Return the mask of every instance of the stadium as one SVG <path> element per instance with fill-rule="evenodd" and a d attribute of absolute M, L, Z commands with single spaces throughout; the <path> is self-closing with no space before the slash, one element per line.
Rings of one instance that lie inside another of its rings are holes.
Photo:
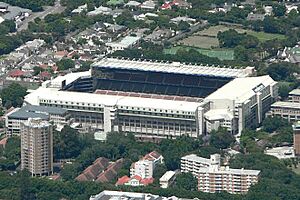
<path fill-rule="evenodd" d="M 104 58 L 92 64 L 91 71 L 67 74 L 44 83 L 41 87 L 27 95 L 25 100 L 27 104 L 66 108 L 76 122 L 89 129 L 106 132 L 116 131 L 130 133 L 141 139 L 149 139 L 172 138 L 184 135 L 195 137 L 208 133 L 222 126 L 234 134 L 240 134 L 243 129 L 249 126 L 254 127 L 260 123 L 266 111 L 277 96 L 277 83 L 268 76 L 256 77 L 254 67 L 239 68 L 188 64 L 184 63 L 141 60 L 135 60 L 112 58 Z"/>

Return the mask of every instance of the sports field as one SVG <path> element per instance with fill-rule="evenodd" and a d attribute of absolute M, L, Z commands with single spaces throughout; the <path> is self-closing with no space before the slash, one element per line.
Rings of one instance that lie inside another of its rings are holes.
<path fill-rule="evenodd" d="M 179 41 L 178 44 L 181 45 L 193 47 L 200 48 L 209 49 L 219 47 L 219 42 L 217 38 L 212 37 L 200 36 L 196 35 L 192 35 Z"/>
<path fill-rule="evenodd" d="M 213 49 L 215 50 L 205 49 L 198 48 L 183 46 L 175 46 L 177 47 L 167 48 L 169 49 L 164 49 L 164 53 L 167 54 L 175 54 L 180 48 L 184 48 L 186 50 L 193 49 L 199 52 L 200 54 L 205 55 L 210 57 L 214 57 L 219 59 L 222 60 L 233 60 L 234 58 L 234 52 L 233 50 L 223 49 Z"/>
<path fill-rule="evenodd" d="M 250 30 L 248 30 L 240 28 L 233 27 L 222 25 L 216 25 L 218 26 L 213 26 L 198 32 L 193 35 L 201 36 L 212 37 L 217 37 L 217 35 L 219 31 L 223 32 L 230 29 L 233 29 L 240 33 L 246 33 L 248 34 L 256 37 L 262 42 L 269 40 L 276 39 L 285 39 L 285 36 L 280 34 L 273 34 L 262 32 L 258 32 Z"/>

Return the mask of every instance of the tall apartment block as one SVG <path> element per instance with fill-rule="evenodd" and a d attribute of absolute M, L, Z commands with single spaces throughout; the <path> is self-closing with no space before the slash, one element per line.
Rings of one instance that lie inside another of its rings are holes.
<path fill-rule="evenodd" d="M 198 179 L 198 190 L 203 192 L 216 193 L 225 191 L 229 193 L 236 194 L 242 194 L 247 193 L 250 187 L 258 182 L 260 170 L 233 169 L 220 165 L 220 155 L 218 154 L 211 155 L 210 159 L 199 157 L 193 154 L 181 157 L 181 172 L 185 173 L 190 172 Z"/>
<path fill-rule="evenodd" d="M 21 169 L 26 169 L 30 172 L 32 176 L 42 176 L 51 174 L 53 170 L 53 129 L 52 125 L 48 122 L 44 121 L 40 118 L 30 118 L 21 124 Z"/>
<path fill-rule="evenodd" d="M 293 133 L 294 148 L 295 154 L 296 156 L 300 156 L 300 123 L 297 123 L 293 125 L 294 135 Z"/>

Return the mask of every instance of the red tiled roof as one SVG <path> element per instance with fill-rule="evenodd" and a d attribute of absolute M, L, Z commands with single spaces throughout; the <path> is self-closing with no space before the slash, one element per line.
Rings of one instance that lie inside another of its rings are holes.
<path fill-rule="evenodd" d="M 15 70 L 13 70 L 9 72 L 9 76 L 12 77 L 20 77 L 24 75 L 26 73 L 21 70 L 17 69 Z"/>
<path fill-rule="evenodd" d="M 77 178 L 76 176 L 76 180 L 81 181 L 86 181 L 91 180 L 89 181 L 96 180 L 99 175 L 100 174 L 104 171 L 103 170 L 107 168 L 109 164 L 109 160 L 105 158 L 101 157 L 94 161 L 92 165 L 88 166 Z"/>
<path fill-rule="evenodd" d="M 152 184 L 154 182 L 154 178 L 150 177 L 152 178 L 146 178 L 141 180 L 140 183 L 146 186 L 147 185 Z"/>
<path fill-rule="evenodd" d="M 45 78 L 50 78 L 51 76 L 51 75 L 48 71 L 44 71 L 40 73 L 40 77 Z"/>
<path fill-rule="evenodd" d="M 163 9 L 171 9 L 172 6 L 176 4 L 173 2 L 167 2 L 165 3 L 160 7 Z"/>
<path fill-rule="evenodd" d="M 100 174 L 99 175 L 96 180 L 96 182 L 100 182 L 104 183 L 105 182 L 109 182 L 113 180 L 117 175 L 117 172 L 121 169 L 123 165 L 124 159 L 120 159 L 115 162 L 111 164 L 106 168 L 108 169 L 104 171 Z"/>
<path fill-rule="evenodd" d="M 143 157 L 145 158 L 143 159 L 148 160 L 152 160 L 157 159 L 161 156 L 158 152 L 154 151 L 151 152 Z"/>
<path fill-rule="evenodd" d="M 66 51 L 58 51 L 54 54 L 57 56 L 59 56 L 63 57 L 67 55 L 69 53 Z"/>
<path fill-rule="evenodd" d="M 5 146 L 7 143 L 8 138 L 6 137 L 1 140 L 0 141 L 0 146 L 6 147 Z"/>
<path fill-rule="evenodd" d="M 41 64 L 37 67 L 43 68 L 42 69 L 46 70 L 49 66 L 45 64 Z"/>
<path fill-rule="evenodd" d="M 138 175 L 133 175 L 135 176 L 131 177 L 131 179 L 135 179 L 139 181 L 139 183 L 142 179 L 142 177 Z"/>
<path fill-rule="evenodd" d="M 84 175 L 86 174 L 81 174 L 75 178 L 75 180 L 80 181 L 88 181 L 89 179 Z"/>
<path fill-rule="evenodd" d="M 122 176 L 124 177 L 119 178 L 117 182 L 116 181 L 116 185 L 123 185 L 128 182 L 130 181 L 130 177 L 126 176 Z"/>

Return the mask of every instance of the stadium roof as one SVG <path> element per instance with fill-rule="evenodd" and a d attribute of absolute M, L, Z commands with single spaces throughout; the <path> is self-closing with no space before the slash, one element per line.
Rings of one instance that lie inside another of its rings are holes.
<path fill-rule="evenodd" d="M 185 74 L 200 75 L 220 77 L 227 77 L 231 78 L 242 77 L 246 77 L 251 75 L 255 72 L 253 67 L 247 67 L 243 69 L 241 68 L 228 68 L 218 66 L 198 65 L 187 64 L 176 62 L 166 62 L 156 61 L 134 60 L 124 59 L 108 58 L 104 58 L 99 61 L 92 64 L 92 66 L 96 67 L 109 68 L 115 68 L 133 70 L 147 71 L 160 72 L 170 73 Z"/>
<path fill-rule="evenodd" d="M 43 88 L 41 87 L 29 94 L 25 98 L 25 102 L 34 105 L 39 105 L 39 99 L 58 101 L 64 104 L 64 102 L 72 102 L 81 104 L 84 103 L 93 105 L 94 104 L 98 105 L 113 106 L 124 106 L 144 108 L 151 108 L 169 110 L 186 111 L 191 112 L 195 112 L 198 107 L 202 105 L 202 103 L 196 102 L 177 101 L 161 99 L 154 99 L 137 97 L 121 96 L 102 94 L 97 94 L 77 92 L 60 91 L 54 88 Z"/>
<path fill-rule="evenodd" d="M 209 95 L 206 99 L 210 100 L 217 99 L 226 99 L 233 100 L 239 102 L 243 102 L 247 100 L 262 89 L 268 86 L 272 85 L 276 83 L 270 76 L 266 75 L 266 76 L 253 77 L 237 78 L 231 81 L 223 86 L 213 93 Z"/>
<path fill-rule="evenodd" d="M 62 86 L 63 81 L 65 81 L 66 85 L 67 85 L 73 82 L 79 78 L 83 77 L 87 77 L 91 76 L 91 72 L 90 70 L 88 71 L 72 73 L 69 73 L 63 76 L 59 76 L 50 81 L 52 87 L 54 87 L 61 88 Z"/>

